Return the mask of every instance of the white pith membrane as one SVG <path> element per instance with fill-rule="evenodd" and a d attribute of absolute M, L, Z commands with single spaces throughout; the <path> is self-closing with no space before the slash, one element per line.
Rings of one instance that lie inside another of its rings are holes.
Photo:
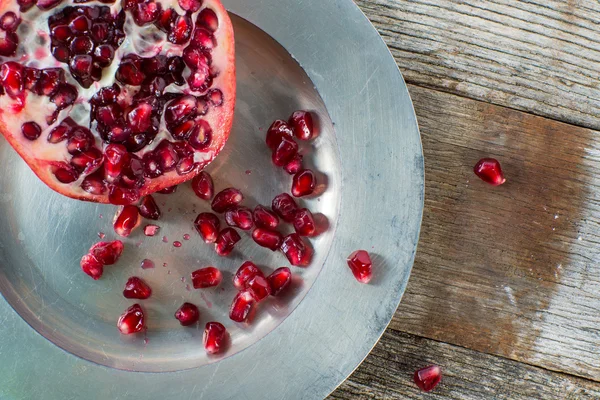
<path fill-rule="evenodd" d="M 134 23 L 131 12 L 126 11 L 125 39 L 115 51 L 115 55 L 111 65 L 103 69 L 102 78 L 86 89 L 75 80 L 69 70 L 68 64 L 56 60 L 51 53 L 48 19 L 67 7 L 109 7 L 114 17 L 122 10 L 121 1 L 117 0 L 114 4 L 106 4 L 95 1 L 84 3 L 73 3 L 67 0 L 49 11 L 41 11 L 35 6 L 22 14 L 17 3 L 13 1 L 3 6 L 0 15 L 11 10 L 22 19 L 17 32 L 19 44 L 15 57 L 1 57 L 0 64 L 13 60 L 24 66 L 40 69 L 51 68 L 64 69 L 66 82 L 77 88 L 78 96 L 74 104 L 60 111 L 54 123 L 48 126 L 47 119 L 57 108 L 48 96 L 36 94 L 28 90 L 23 90 L 24 100 L 13 98 L 7 94 L 0 95 L 0 130 L 13 146 L 42 180 L 55 190 L 70 197 L 107 203 L 109 188 L 101 195 L 90 194 L 81 188 L 81 183 L 87 175 L 83 172 L 75 182 L 65 184 L 57 180 L 52 171 L 54 163 L 62 161 L 68 164 L 73 157 L 67 150 L 67 140 L 54 144 L 47 140 L 48 134 L 68 116 L 78 124 L 93 131 L 96 148 L 102 150 L 108 145 L 95 129 L 95 123 L 90 126 L 91 97 L 100 89 L 118 83 L 128 105 L 141 87 L 125 85 L 115 79 L 115 74 L 123 57 L 131 53 L 146 58 L 158 55 L 179 56 L 191 41 L 177 45 L 166 40 L 167 35 L 152 24 L 141 27 Z M 166 87 L 162 93 L 189 94 L 200 97 L 217 88 L 223 93 L 223 103 L 219 106 L 209 104 L 207 114 L 198 117 L 210 124 L 213 134 L 212 141 L 204 150 L 194 152 L 195 168 L 188 173 L 180 175 L 175 169 L 153 179 L 146 178 L 145 185 L 138 189 L 140 196 L 189 180 L 214 159 L 225 143 L 231 126 L 235 97 L 235 67 L 233 57 L 233 36 L 231 24 L 226 12 L 218 0 L 205 0 L 199 10 L 191 15 L 194 31 L 198 14 L 207 7 L 217 14 L 219 25 L 213 33 L 217 45 L 210 51 L 212 58 L 211 70 L 216 73 L 210 86 L 204 92 L 192 91 L 186 81 L 181 87 L 173 83 Z M 177 143 L 165 126 L 164 108 L 158 132 L 154 139 L 140 151 L 134 152 L 141 160 L 147 152 L 153 151 L 164 139 Z M 21 132 L 22 123 L 34 121 L 43 129 L 41 135 L 33 141 L 25 139 Z M 180 16 L 186 13 L 175 1 L 161 1 L 163 10 L 173 8 Z M 192 71 L 186 65 L 183 76 L 187 77 Z"/>

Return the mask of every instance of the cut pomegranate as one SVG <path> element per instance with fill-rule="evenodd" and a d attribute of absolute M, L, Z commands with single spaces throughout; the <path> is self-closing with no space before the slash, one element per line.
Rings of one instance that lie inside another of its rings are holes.
<path fill-rule="evenodd" d="M 114 223 L 114 229 L 117 234 L 121 236 L 126 237 L 130 235 L 133 229 L 138 226 L 140 222 L 140 218 L 138 208 L 135 206 L 130 205 L 123 208 L 123 209 L 117 216 Z"/>
<path fill-rule="evenodd" d="M 260 302 L 271 294 L 271 288 L 267 280 L 264 276 L 256 275 L 247 282 L 246 286 L 248 291 L 256 301 L 256 302 Z"/>
<path fill-rule="evenodd" d="M 347 263 L 355 277 L 359 282 L 364 283 L 369 283 L 372 277 L 372 263 L 369 254 L 364 250 L 357 250 L 350 255 L 347 259 Z"/>
<path fill-rule="evenodd" d="M 294 233 L 285 237 L 281 245 L 281 250 L 286 256 L 291 264 L 295 266 L 306 266 L 310 263 L 312 256 L 312 250 L 298 234 Z"/>
<path fill-rule="evenodd" d="M 210 175 L 205 171 L 201 171 L 192 181 L 192 188 L 195 194 L 200 198 L 204 200 L 211 200 L 214 195 L 214 186 L 213 181 Z"/>
<path fill-rule="evenodd" d="M 226 329 L 221 323 L 217 322 L 208 322 L 205 327 L 203 339 L 204 347 L 208 354 L 216 354 L 224 350 L 227 340 L 228 334 Z"/>
<path fill-rule="evenodd" d="M 139 304 L 135 304 L 130 307 L 122 314 L 118 320 L 117 325 L 118 328 L 121 333 L 127 335 L 137 333 L 141 331 L 145 328 L 145 318 L 143 310 Z"/>
<path fill-rule="evenodd" d="M 283 236 L 279 232 L 266 229 L 262 228 L 256 228 L 252 233 L 252 237 L 255 242 L 260 246 L 268 248 L 274 251 L 278 250 L 283 240 Z"/>
<path fill-rule="evenodd" d="M 295 136 L 299 139 L 304 140 L 310 140 L 313 136 L 313 120 L 310 112 L 304 111 L 296 111 L 290 116 L 289 120 L 289 124 L 292 128 Z"/>
<path fill-rule="evenodd" d="M 436 365 L 432 365 L 427 367 L 417 370 L 414 374 L 413 378 L 416 385 L 423 391 L 428 392 L 434 389 L 438 385 L 441 380 L 442 376 L 441 368 Z"/>
<path fill-rule="evenodd" d="M 506 180 L 504 177 L 500 164 L 496 159 L 490 158 L 483 158 L 477 162 L 474 168 L 474 173 L 481 179 L 485 182 L 490 184 L 496 186 L 503 184 Z"/>
<path fill-rule="evenodd" d="M 288 287 L 291 281 L 291 270 L 287 267 L 282 267 L 277 269 L 271 274 L 267 278 L 270 285 L 272 295 L 275 296 L 282 292 L 286 287 Z"/>
<path fill-rule="evenodd" d="M 180 15 L 174 2 L 166 3 L 155 0 L 122 0 L 119 7 L 98 4 L 58 6 L 62 0 L 17 0 L 21 14 L 5 9 L 0 19 L 0 110 L 11 110 L 0 114 L 0 131 L 41 180 L 54 190 L 72 198 L 121 205 L 135 204 L 147 195 L 192 179 L 218 155 L 229 137 L 235 101 L 235 69 L 233 31 L 229 17 L 219 0 L 178 0 L 186 12 Z M 113 150 L 110 146 L 121 146 L 120 164 L 106 154 Z M 175 106 L 179 101 L 193 106 L 180 112 Z M 25 13 L 34 5 L 47 13 Z M 46 37 L 50 40 L 34 40 L 20 35 Z M 76 114 L 77 124 L 68 117 L 70 113 Z M 88 105 L 90 114 L 81 113 Z"/>
<path fill-rule="evenodd" d="M 253 212 L 253 218 L 254 224 L 258 227 L 269 229 L 275 229 L 279 223 L 279 219 L 276 214 L 267 208 L 261 205 L 257 205 Z"/>
<path fill-rule="evenodd" d="M 296 197 L 300 197 L 309 195 L 313 193 L 316 186 L 316 179 L 315 175 L 312 170 L 308 169 L 304 169 L 295 174 L 293 178 L 292 188 L 291 193 Z"/>
<path fill-rule="evenodd" d="M 182 304 L 175 314 L 175 318 L 179 321 L 182 326 L 189 326 L 194 324 L 199 321 L 200 315 L 198 307 L 191 303 L 186 302 Z"/>
<path fill-rule="evenodd" d="M 192 272 L 191 277 L 194 289 L 213 287 L 220 284 L 222 280 L 222 274 L 220 270 L 214 267 L 206 267 Z"/>
<path fill-rule="evenodd" d="M 274 198 L 272 202 L 272 208 L 275 213 L 285 221 L 289 223 L 293 222 L 295 214 L 298 208 L 298 207 L 295 201 L 290 195 L 286 193 L 282 193 Z"/>
<path fill-rule="evenodd" d="M 302 236 L 311 236 L 315 235 L 316 231 L 316 227 L 313 215 L 308 209 L 304 208 L 299 210 L 295 213 L 293 222 L 294 228 L 297 233 Z"/>
<path fill-rule="evenodd" d="M 246 207 L 242 207 L 238 206 L 230 209 L 226 211 L 225 216 L 226 223 L 230 226 L 237 227 L 243 230 L 248 230 L 252 228 L 253 224 L 253 215 L 251 210 Z"/>
<path fill-rule="evenodd" d="M 141 279 L 135 276 L 129 278 L 126 283 L 123 292 L 123 297 L 130 299 L 148 299 L 151 295 L 152 291 L 150 287 Z"/>
<path fill-rule="evenodd" d="M 224 228 L 219 234 L 215 243 L 215 250 L 219 256 L 227 256 L 232 252 L 235 245 L 241 238 L 237 231 L 232 228 Z"/>
<path fill-rule="evenodd" d="M 111 242 L 101 242 L 97 243 L 90 248 L 89 254 L 93 255 L 96 259 L 104 265 L 112 265 L 116 263 L 120 257 L 124 248 L 124 244 L 120 240 L 116 240 Z"/>
<path fill-rule="evenodd" d="M 245 261 L 240 267 L 236 273 L 233 278 L 233 283 L 236 288 L 240 290 L 245 289 L 248 281 L 256 276 L 260 276 L 264 277 L 263 273 L 255 264 L 250 261 Z"/>
<path fill-rule="evenodd" d="M 284 137 L 290 139 L 293 137 L 293 133 L 291 129 L 288 124 L 284 121 L 280 120 L 276 120 L 272 124 L 267 131 L 266 139 L 266 143 L 269 148 L 274 151 L 278 148 L 281 142 Z"/>
<path fill-rule="evenodd" d="M 217 216 L 211 213 L 200 213 L 197 217 L 194 223 L 194 227 L 201 236 L 205 243 L 215 243 L 219 234 L 220 222 Z"/>
<path fill-rule="evenodd" d="M 143 198 L 139 207 L 139 213 L 145 218 L 153 220 L 157 220 L 161 217 L 161 212 L 158 206 L 155 201 L 151 195 L 148 195 Z"/>
<path fill-rule="evenodd" d="M 228 188 L 216 194 L 211 204 L 213 210 L 218 213 L 223 213 L 228 209 L 232 207 L 237 206 L 243 200 L 243 196 L 241 192 L 234 188 Z"/>
<path fill-rule="evenodd" d="M 99 261 L 91 254 L 87 254 L 82 257 L 80 264 L 82 271 L 84 272 L 95 280 L 97 280 L 102 276 L 103 272 L 103 264 Z"/>
<path fill-rule="evenodd" d="M 245 322 L 248 318 L 251 311 L 255 303 L 255 300 L 248 290 L 244 290 L 237 293 L 232 302 L 229 313 L 230 319 L 236 322 Z"/>

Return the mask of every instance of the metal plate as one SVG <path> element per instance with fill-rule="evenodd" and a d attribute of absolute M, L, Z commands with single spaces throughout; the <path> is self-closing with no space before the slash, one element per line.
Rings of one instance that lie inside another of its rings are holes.
<path fill-rule="evenodd" d="M 321 135 L 309 145 L 309 164 L 317 170 L 326 189 L 322 195 L 302 202 L 329 220 L 329 230 L 311 242 L 315 250 L 314 262 L 308 269 L 297 268 L 293 290 L 284 299 L 262 303 L 251 326 L 235 325 L 225 317 L 233 292 L 229 279 L 243 260 L 251 259 L 270 270 L 286 264 L 284 256 L 256 247 L 247 234 L 233 257 L 219 260 L 199 239 L 191 225 L 195 215 L 208 207 L 195 199 L 185 184 L 172 196 L 158 196 L 164 212 L 160 237 L 146 238 L 139 231 L 127 240 L 125 256 L 96 283 L 79 272 L 78 260 L 102 230 L 110 238 L 113 207 L 78 202 L 56 195 L 39 182 L 3 140 L 0 149 L 6 173 L 0 176 L 0 292 L 0 399 L 102 399 L 173 398 L 208 399 L 323 398 L 348 376 L 368 353 L 390 321 L 406 285 L 416 248 L 423 203 L 423 160 L 417 125 L 406 87 L 389 52 L 367 19 L 350 0 L 310 1 L 286 0 L 229 1 L 223 3 L 234 15 L 239 89 L 234 129 L 229 144 L 210 168 L 218 189 L 236 185 L 247 195 L 246 205 L 267 204 L 274 195 L 289 189 L 290 177 L 271 166 L 263 140 L 268 123 L 302 107 L 318 114 Z M 132 275 L 142 276 L 154 287 L 154 296 L 143 304 L 150 316 L 147 336 L 121 337 L 114 326 L 117 317 L 131 302 L 119 296 L 125 279 Z M 202 322 L 215 319 L 225 322 L 232 335 L 232 346 L 223 358 L 207 358 L 201 346 L 202 328 L 180 328 L 171 313 L 186 299 L 201 306 Z M 223 290 L 187 291 L 189 272 L 212 263 L 225 270 Z M 356 283 L 344 262 L 348 254 L 361 247 L 372 252 L 375 276 L 370 285 Z M 154 260 L 156 268 L 144 271 L 138 266 L 143 257 Z M 180 249 L 171 245 L 176 239 L 184 243 Z M 183 240 L 184 233 L 192 235 L 189 241 Z"/>

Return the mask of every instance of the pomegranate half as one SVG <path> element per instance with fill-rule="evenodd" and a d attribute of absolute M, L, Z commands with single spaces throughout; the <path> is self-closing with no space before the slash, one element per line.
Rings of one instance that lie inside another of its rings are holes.
<path fill-rule="evenodd" d="M 104 0 L 88 3 L 84 0 L 0 0 L 0 21 L 9 21 L 0 25 L 0 131 L 40 179 L 57 192 L 76 199 L 124 205 L 137 202 L 143 196 L 190 180 L 215 158 L 227 141 L 232 123 L 236 91 L 233 29 L 229 16 L 219 0 Z"/>

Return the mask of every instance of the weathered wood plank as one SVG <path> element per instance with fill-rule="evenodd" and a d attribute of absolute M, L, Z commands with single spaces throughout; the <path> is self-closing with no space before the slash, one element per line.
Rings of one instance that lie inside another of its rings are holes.
<path fill-rule="evenodd" d="M 334 399 L 454 399 L 466 400 L 497 399 L 545 399 L 580 400 L 600 398 L 600 386 L 594 382 L 564 374 L 552 372 L 536 367 L 452 345 L 417 337 L 389 329 L 370 355 L 348 380 L 341 385 L 329 398 Z M 443 380 L 432 392 L 425 394 L 418 389 L 412 380 L 413 371 L 431 364 L 440 365 L 443 369 Z"/>
<path fill-rule="evenodd" d="M 355 0 L 377 28 L 390 48 L 406 80 L 410 83 L 442 90 L 591 128 L 600 129 L 600 2 L 593 0 L 460 0 Z"/>

